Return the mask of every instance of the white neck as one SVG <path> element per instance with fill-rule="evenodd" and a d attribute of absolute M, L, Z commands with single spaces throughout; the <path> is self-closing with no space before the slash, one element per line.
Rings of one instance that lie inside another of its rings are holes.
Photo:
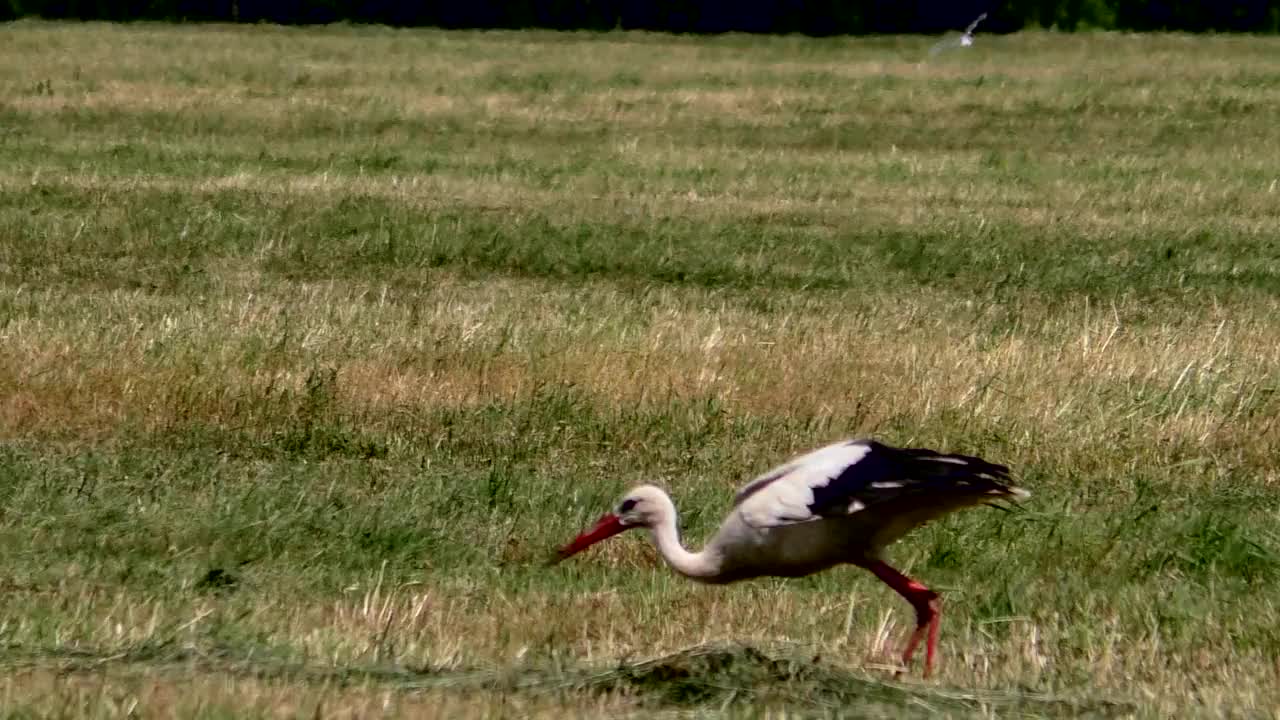
<path fill-rule="evenodd" d="M 687 577 L 697 580 L 711 580 L 720 574 L 722 557 L 715 549 L 706 547 L 700 552 L 695 553 L 687 550 L 681 544 L 677 527 L 677 514 L 673 503 L 664 495 L 667 507 L 656 524 L 649 528 L 653 542 L 664 559 L 674 570 Z"/>

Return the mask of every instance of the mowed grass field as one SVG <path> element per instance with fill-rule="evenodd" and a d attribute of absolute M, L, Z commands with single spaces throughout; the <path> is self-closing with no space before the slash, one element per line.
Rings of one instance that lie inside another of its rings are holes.
<path fill-rule="evenodd" d="M 62 24 L 24 22 L 0 27 L 0 706 L 23 717 L 559 717 L 724 715 L 1278 717 L 1280 709 L 1280 43 L 1262 38 L 1045 34 L 980 35 L 973 48 L 927 57 L 935 38 L 828 39 Z M 672 490 L 692 546 L 717 527 L 737 486 L 794 453 L 857 434 L 1004 461 L 1034 494 L 1019 513 L 974 509 L 919 530 L 891 550 L 893 562 L 945 594 L 940 665 L 933 678 L 894 674 L 896 652 L 915 618 L 900 597 L 855 567 L 806 578 L 704 588 L 671 575 L 642 536 L 624 536 L 556 568 L 543 561 L 634 484 L 651 480 Z"/>

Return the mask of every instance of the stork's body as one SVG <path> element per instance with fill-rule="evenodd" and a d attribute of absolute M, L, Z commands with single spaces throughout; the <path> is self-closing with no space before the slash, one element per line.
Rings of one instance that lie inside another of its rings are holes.
<path fill-rule="evenodd" d="M 679 541 L 674 504 L 662 490 L 645 484 L 630 491 L 617 508 L 559 552 L 563 559 L 624 530 L 640 527 L 649 529 L 660 554 L 675 571 L 700 582 L 722 584 L 762 576 L 800 577 L 843 564 L 863 566 L 907 599 L 917 612 L 917 626 L 902 656 L 907 663 L 927 629 L 926 675 L 931 668 L 935 650 L 939 612 L 937 594 L 890 567 L 882 558 L 883 549 L 906 533 L 935 518 L 964 507 L 1029 494 L 1010 482 L 1007 468 L 971 456 L 941 454 L 930 450 L 893 448 L 871 440 L 850 440 L 831 445 L 801 456 L 757 478 L 740 490 L 728 517 L 700 552 L 688 552 Z"/>

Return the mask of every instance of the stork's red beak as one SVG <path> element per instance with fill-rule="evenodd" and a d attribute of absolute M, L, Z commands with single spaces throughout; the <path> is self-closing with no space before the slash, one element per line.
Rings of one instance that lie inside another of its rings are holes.
<path fill-rule="evenodd" d="M 612 513 L 607 513 L 590 529 L 577 536 L 573 541 L 559 549 L 553 563 L 566 559 L 586 549 L 592 545 L 618 534 L 632 527 L 623 523 L 619 517 Z"/>

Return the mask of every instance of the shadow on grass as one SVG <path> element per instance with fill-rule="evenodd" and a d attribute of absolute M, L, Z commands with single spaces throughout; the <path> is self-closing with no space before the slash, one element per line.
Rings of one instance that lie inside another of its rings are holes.
<path fill-rule="evenodd" d="M 432 689 L 465 692 L 574 695 L 614 694 L 632 697 L 646 706 L 695 708 L 766 707 L 823 710 L 857 709 L 861 715 L 916 716 L 981 714 L 1104 717 L 1129 715 L 1138 710 L 1132 703 L 1094 698 L 1068 699 L 1018 690 L 980 691 L 899 683 L 865 676 L 812 659 L 772 657 L 748 645 L 699 645 L 651 660 L 623 664 L 610 670 L 554 669 L 525 666 L 501 670 L 468 670 L 382 665 L 330 667 L 273 660 L 258 654 L 236 659 L 232 654 L 150 645 L 115 653 L 55 648 L 28 650 L 14 645 L 0 649 L 0 668 L 7 670 L 53 669 L 62 674 L 111 672 L 138 675 L 225 674 L 262 679 L 343 686 L 370 685 L 407 692 Z"/>

